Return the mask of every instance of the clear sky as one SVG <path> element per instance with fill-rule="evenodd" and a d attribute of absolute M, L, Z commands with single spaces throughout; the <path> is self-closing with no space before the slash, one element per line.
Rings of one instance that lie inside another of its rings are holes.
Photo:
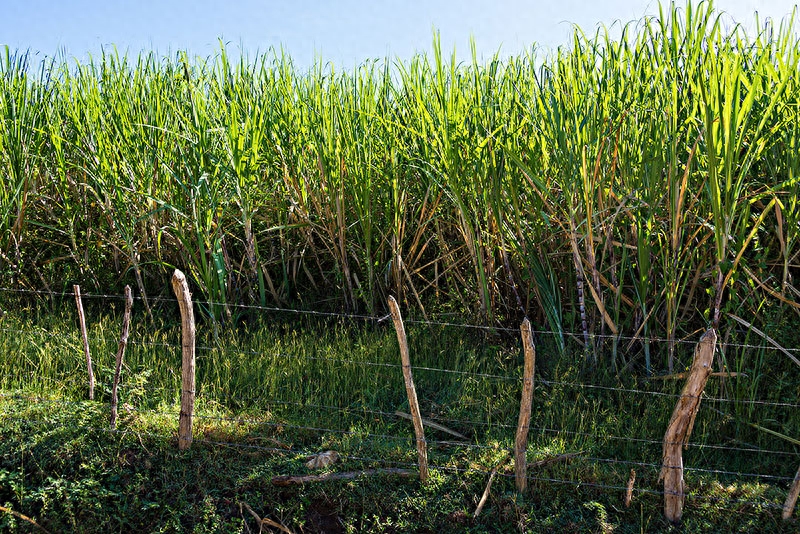
<path fill-rule="evenodd" d="M 99 53 L 101 46 L 113 45 L 134 55 L 143 50 L 154 50 L 162 55 L 186 49 L 192 55 L 206 56 L 217 52 L 220 37 L 234 54 L 241 48 L 251 55 L 282 45 L 299 65 L 310 65 L 315 55 L 342 67 L 351 67 L 368 59 L 390 57 L 408 58 L 416 51 L 428 51 L 432 44 L 432 28 L 440 29 L 443 47 L 449 51 L 455 47 L 461 57 L 468 57 L 470 36 L 474 36 L 480 56 L 487 57 L 499 50 L 504 54 L 520 52 L 536 43 L 540 49 L 549 50 L 568 42 L 572 24 L 577 24 L 587 32 L 594 31 L 600 23 L 611 26 L 617 21 L 627 22 L 658 13 L 658 0 L 397 0 L 283 1 L 231 0 L 0 0 L 0 43 L 15 49 L 28 50 L 40 57 L 54 55 L 59 49 L 79 58 Z M 752 29 L 755 13 L 778 20 L 791 12 L 797 0 L 717 0 L 714 6 Z"/>

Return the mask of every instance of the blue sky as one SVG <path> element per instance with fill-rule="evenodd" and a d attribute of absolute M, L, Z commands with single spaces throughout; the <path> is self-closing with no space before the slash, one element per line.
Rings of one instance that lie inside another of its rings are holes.
<path fill-rule="evenodd" d="M 465 58 L 469 52 L 469 38 L 474 35 L 480 55 L 487 57 L 499 50 L 503 53 L 516 53 L 536 43 L 541 49 L 549 50 L 568 42 L 572 24 L 577 24 L 586 31 L 593 31 L 601 23 L 611 27 L 616 21 L 628 22 L 658 12 L 658 0 L 483 0 L 375 1 L 353 0 L 330 1 L 182 0 L 165 1 L 145 0 L 0 0 L 0 43 L 15 49 L 29 50 L 40 57 L 53 55 L 61 49 L 78 58 L 99 53 L 101 46 L 116 45 L 120 50 L 135 54 L 143 50 L 155 50 L 163 55 L 185 49 L 192 55 L 206 56 L 217 51 L 219 38 L 223 39 L 234 53 L 241 48 L 251 54 L 282 45 L 299 65 L 310 65 L 316 55 L 339 66 L 350 67 L 371 58 L 397 57 L 408 58 L 416 51 L 425 51 L 431 48 L 433 27 L 439 29 L 445 50 L 455 49 Z M 714 7 L 751 28 L 755 10 L 763 17 L 782 18 L 791 12 L 797 0 L 717 0 Z"/>

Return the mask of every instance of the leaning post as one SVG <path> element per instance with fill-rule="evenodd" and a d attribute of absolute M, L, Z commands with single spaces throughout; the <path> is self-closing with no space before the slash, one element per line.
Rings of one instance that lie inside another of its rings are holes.
<path fill-rule="evenodd" d="M 786 500 L 783 507 L 782 518 L 784 520 L 789 520 L 792 516 L 798 497 L 800 494 L 800 467 L 795 476 Z"/>
<path fill-rule="evenodd" d="M 685 485 L 683 477 L 683 467 L 682 450 L 686 445 L 691 434 L 699 407 L 702 394 L 711 371 L 717 336 L 713 328 L 705 332 L 695 349 L 693 361 L 685 386 L 675 407 L 664 437 L 662 468 L 658 479 L 664 481 L 665 506 L 665 518 L 674 523 L 680 521 L 682 515 L 685 493 Z"/>
<path fill-rule="evenodd" d="M 416 437 L 420 478 L 423 484 L 427 481 L 428 475 L 427 447 L 424 435 L 424 430 L 411 370 L 409 351 L 406 335 L 399 307 L 393 296 L 389 296 L 388 301 L 400 348 L 402 367 L 409 405 Z"/>
<path fill-rule="evenodd" d="M 86 358 L 87 364 L 89 388 L 89 399 L 94 400 L 95 379 L 94 376 L 91 355 L 89 347 L 85 316 L 81 297 L 80 286 L 76 284 L 73 286 L 82 337 L 84 353 Z"/>

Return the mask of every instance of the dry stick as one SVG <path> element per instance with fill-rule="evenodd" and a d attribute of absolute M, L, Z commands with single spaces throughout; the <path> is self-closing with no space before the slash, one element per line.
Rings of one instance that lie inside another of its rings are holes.
<path fill-rule="evenodd" d="M 449 434 L 462 440 L 467 440 L 468 442 L 469 438 L 457 432 L 437 423 L 425 418 L 422 418 L 423 425 Z M 400 411 L 396 411 L 395 414 L 396 416 L 413 421 L 413 417 L 409 414 Z"/>
<path fill-rule="evenodd" d="M 281 531 L 287 534 L 294 534 L 282 524 L 267 518 L 262 518 L 256 514 L 254 510 L 246 503 L 243 502 L 239 504 L 244 507 L 256 520 L 259 525 L 259 534 L 263 531 L 264 524 L 265 525 L 276 528 Z"/>
<path fill-rule="evenodd" d="M 497 473 L 499 467 L 496 467 L 491 471 L 487 485 L 481 498 L 473 515 L 473 518 L 477 518 L 480 514 L 488 498 L 493 480 Z"/>
<path fill-rule="evenodd" d="M 129 333 L 130 318 L 133 302 L 132 292 L 130 286 L 126 285 L 124 290 L 125 298 L 125 309 L 123 318 L 122 331 L 116 356 L 116 365 L 112 389 L 111 411 L 110 424 L 111 430 L 115 429 L 117 417 L 118 393 L 118 388 L 124 353 L 127 345 Z"/>
<path fill-rule="evenodd" d="M 779 343 L 762 331 L 754 326 L 749 322 L 735 315 L 728 313 L 728 316 L 757 334 L 763 338 L 776 348 L 786 355 L 796 364 L 800 366 L 800 361 L 794 355 L 779 344 Z"/>
<path fill-rule="evenodd" d="M 192 423 L 195 394 L 195 326 L 191 296 L 185 275 L 180 271 L 176 269 L 172 278 L 172 286 L 178 300 L 182 323 L 182 376 L 181 407 L 179 419 L 179 450 L 184 450 L 190 447 L 192 440 Z"/>
<path fill-rule="evenodd" d="M 530 422 L 532 402 L 535 353 L 530 322 L 527 317 L 520 326 L 525 358 L 524 366 L 523 387 L 518 425 L 515 442 L 515 472 L 517 492 L 524 493 L 527 487 L 527 461 L 526 457 L 528 434 Z"/>
<path fill-rule="evenodd" d="M 427 447 L 424 435 L 424 430 L 411 370 L 409 351 L 404 327 L 399 307 L 393 296 L 389 296 L 388 301 L 399 344 L 405 384 L 411 414 L 416 437 L 419 467 L 420 482 L 425 483 L 428 477 Z"/>
<path fill-rule="evenodd" d="M 663 461 L 659 479 L 664 481 L 665 505 L 665 516 L 669 521 L 677 522 L 681 519 L 684 499 L 684 490 L 682 448 L 688 443 L 699 407 L 701 396 L 711 371 L 717 336 L 713 328 L 705 332 L 695 350 L 693 361 L 689 376 L 673 412 L 664 437 L 663 450 Z"/>
<path fill-rule="evenodd" d="M 798 469 L 783 508 L 782 519 L 787 520 L 791 518 L 799 494 L 800 496 L 800 467 Z"/>
<path fill-rule="evenodd" d="M 84 312 L 82 304 L 80 289 L 80 285 L 74 285 L 73 287 L 75 296 L 83 342 L 83 347 L 87 362 L 89 385 L 89 399 L 94 401 L 94 392 L 95 382 L 89 345 Z"/>
<path fill-rule="evenodd" d="M 303 484 L 309 482 L 319 482 L 333 480 L 354 479 L 363 476 L 386 475 L 395 475 L 403 477 L 415 476 L 417 472 L 413 470 L 397 468 L 381 468 L 361 471 L 330 473 L 326 473 L 318 475 L 290 476 L 276 476 L 271 479 L 272 484 L 278 486 L 287 486 L 295 484 Z"/>
<path fill-rule="evenodd" d="M 27 516 L 21 513 L 17 512 L 12 509 L 2 506 L 0 506 L 0 512 L 4 512 L 9 514 L 21 520 L 25 521 L 43 531 L 47 533 L 48 531 L 34 520 Z"/>

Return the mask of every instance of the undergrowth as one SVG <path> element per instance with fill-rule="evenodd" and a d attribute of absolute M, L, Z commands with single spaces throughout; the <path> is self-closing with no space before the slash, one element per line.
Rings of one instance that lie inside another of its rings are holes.
<path fill-rule="evenodd" d="M 264 315 L 224 331 L 199 326 L 194 441 L 189 451 L 177 451 L 180 366 L 180 331 L 173 318 L 164 314 L 151 321 L 135 314 L 122 375 L 120 418 L 116 431 L 109 431 L 110 384 L 120 310 L 107 309 L 90 311 L 89 334 L 98 386 L 95 401 L 87 401 L 85 362 L 73 312 L 31 310 L 23 319 L 9 312 L 0 321 L 0 530 L 16 532 L 38 531 L 31 521 L 50 532 L 258 532 L 255 516 L 279 523 L 294 532 L 631 532 L 676 530 L 662 518 L 663 487 L 658 481 L 662 438 L 682 381 L 638 378 L 633 373 L 614 374 L 587 368 L 581 352 L 571 345 L 563 354 L 545 333 L 538 334 L 533 415 L 528 445 L 529 491 L 521 496 L 515 490 L 511 459 L 521 387 L 522 352 L 515 332 L 407 323 L 414 376 L 423 416 L 463 435 L 464 439 L 427 427 L 431 481 L 422 486 L 417 479 L 378 475 L 284 487 L 272 485 L 273 476 L 311 474 L 305 463 L 309 456 L 329 449 L 339 452 L 342 461 L 325 469 L 335 473 L 385 468 L 416 469 L 412 424 L 394 413 L 408 411 L 395 334 L 390 322 L 354 321 L 298 315 Z M 796 437 L 796 382 L 786 373 L 710 381 L 684 458 L 688 493 L 681 532 L 792 532 L 798 523 L 780 520 L 781 506 L 799 458 L 795 445 L 762 429 Z M 756 346 L 736 359 L 775 366 L 784 356 Z M 473 516 L 492 469 L 499 469 L 482 514 Z M 631 470 L 637 472 L 630 508 L 622 503 Z M 689 364 L 693 344 L 679 345 L 678 360 Z M 734 331 L 720 353 L 747 350 L 736 345 Z M 642 358 L 631 349 L 619 364 Z"/>

